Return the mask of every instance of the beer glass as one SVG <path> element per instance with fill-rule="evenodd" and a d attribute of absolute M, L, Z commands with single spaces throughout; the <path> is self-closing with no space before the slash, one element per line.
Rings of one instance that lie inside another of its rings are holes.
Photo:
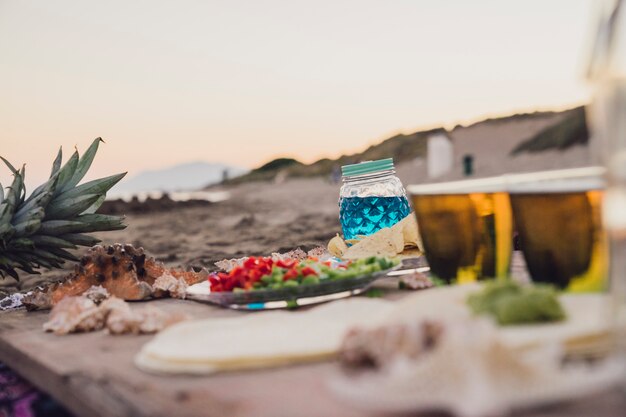
<path fill-rule="evenodd" d="M 468 283 L 485 278 L 505 278 L 509 275 L 512 246 L 512 216 L 509 198 L 506 192 L 504 179 L 500 177 L 489 178 L 419 185 L 412 185 L 407 188 L 413 204 L 427 260 L 434 275 L 448 282 Z"/>
<path fill-rule="evenodd" d="M 553 284 L 561 289 L 574 292 L 602 291 L 606 289 L 608 261 L 607 239 L 602 224 L 601 210 L 604 191 L 604 167 L 586 167 L 506 176 L 516 230 L 519 234 L 521 248 L 531 277 L 533 281 Z"/>

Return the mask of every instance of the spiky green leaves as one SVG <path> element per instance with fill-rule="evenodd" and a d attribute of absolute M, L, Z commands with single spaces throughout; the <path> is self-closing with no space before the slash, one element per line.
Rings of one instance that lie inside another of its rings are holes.
<path fill-rule="evenodd" d="M 64 165 L 62 165 L 62 150 L 59 151 L 53 163 L 49 180 L 35 189 L 27 199 L 25 195 L 24 178 L 25 169 L 18 170 L 6 160 L 0 156 L 14 175 L 14 181 L 5 193 L 0 184 L 0 276 L 10 275 L 18 280 L 16 269 L 21 269 L 29 273 L 36 273 L 36 269 L 40 267 L 51 268 L 60 267 L 64 260 L 76 260 L 67 249 L 74 249 L 78 246 L 93 246 L 99 240 L 85 233 L 123 229 L 125 226 L 121 217 L 95 214 L 110 189 L 124 177 L 125 173 L 115 175 L 91 181 L 78 185 L 89 169 L 102 139 L 97 137 L 81 157 L 76 150 Z"/>

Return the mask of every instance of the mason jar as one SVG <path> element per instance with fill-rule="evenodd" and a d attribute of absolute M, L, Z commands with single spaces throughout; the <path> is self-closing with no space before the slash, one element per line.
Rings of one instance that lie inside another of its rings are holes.
<path fill-rule="evenodd" d="M 405 189 L 396 174 L 392 158 L 379 160 L 363 162 L 356 164 L 342 166 L 342 176 L 343 184 L 340 191 L 339 205 L 340 209 L 340 219 L 344 237 L 347 240 L 358 239 L 372 234 L 383 228 L 392 226 L 410 214 L 410 208 Z"/>

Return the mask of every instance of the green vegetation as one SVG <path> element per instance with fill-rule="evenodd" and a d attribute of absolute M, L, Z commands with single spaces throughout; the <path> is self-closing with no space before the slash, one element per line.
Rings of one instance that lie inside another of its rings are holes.
<path fill-rule="evenodd" d="M 236 177 L 225 181 L 222 183 L 232 185 L 255 181 L 270 181 L 274 179 L 279 172 L 283 171 L 290 172 L 297 167 L 305 165 L 293 158 L 277 158 L 257 168 L 242 176 Z"/>
<path fill-rule="evenodd" d="M 260 172 L 274 171 L 277 170 L 282 169 L 296 165 L 302 165 L 302 163 L 292 158 L 279 158 L 271 161 L 256 169 L 255 171 Z"/>
<path fill-rule="evenodd" d="M 585 118 L 585 112 L 583 107 L 569 110 L 560 122 L 541 131 L 536 135 L 529 139 L 519 144 L 511 153 L 514 155 L 524 152 L 534 153 L 550 149 L 556 149 L 563 150 L 575 145 L 584 144 L 588 143 L 589 134 Z"/>
<path fill-rule="evenodd" d="M 369 298 L 379 298 L 383 297 L 385 293 L 381 289 L 377 288 L 372 288 L 366 291 L 364 295 Z"/>
<path fill-rule="evenodd" d="M 558 300 L 556 290 L 550 285 L 536 285 L 522 286 L 511 281 L 493 281 L 486 284 L 480 292 L 470 295 L 467 301 L 474 314 L 485 314 L 491 316 L 501 325 L 523 324 L 559 321 L 565 319 L 565 314 Z"/>

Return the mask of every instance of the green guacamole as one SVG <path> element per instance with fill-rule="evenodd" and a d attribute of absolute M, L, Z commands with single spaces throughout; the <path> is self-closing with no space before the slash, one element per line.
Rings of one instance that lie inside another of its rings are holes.
<path fill-rule="evenodd" d="M 522 285 L 509 281 L 494 281 L 486 284 L 481 291 L 470 295 L 467 300 L 468 305 L 475 314 L 487 314 L 494 318 L 499 325 L 527 324 L 560 321 L 567 317 L 557 297 L 557 291 L 550 285 Z"/>

